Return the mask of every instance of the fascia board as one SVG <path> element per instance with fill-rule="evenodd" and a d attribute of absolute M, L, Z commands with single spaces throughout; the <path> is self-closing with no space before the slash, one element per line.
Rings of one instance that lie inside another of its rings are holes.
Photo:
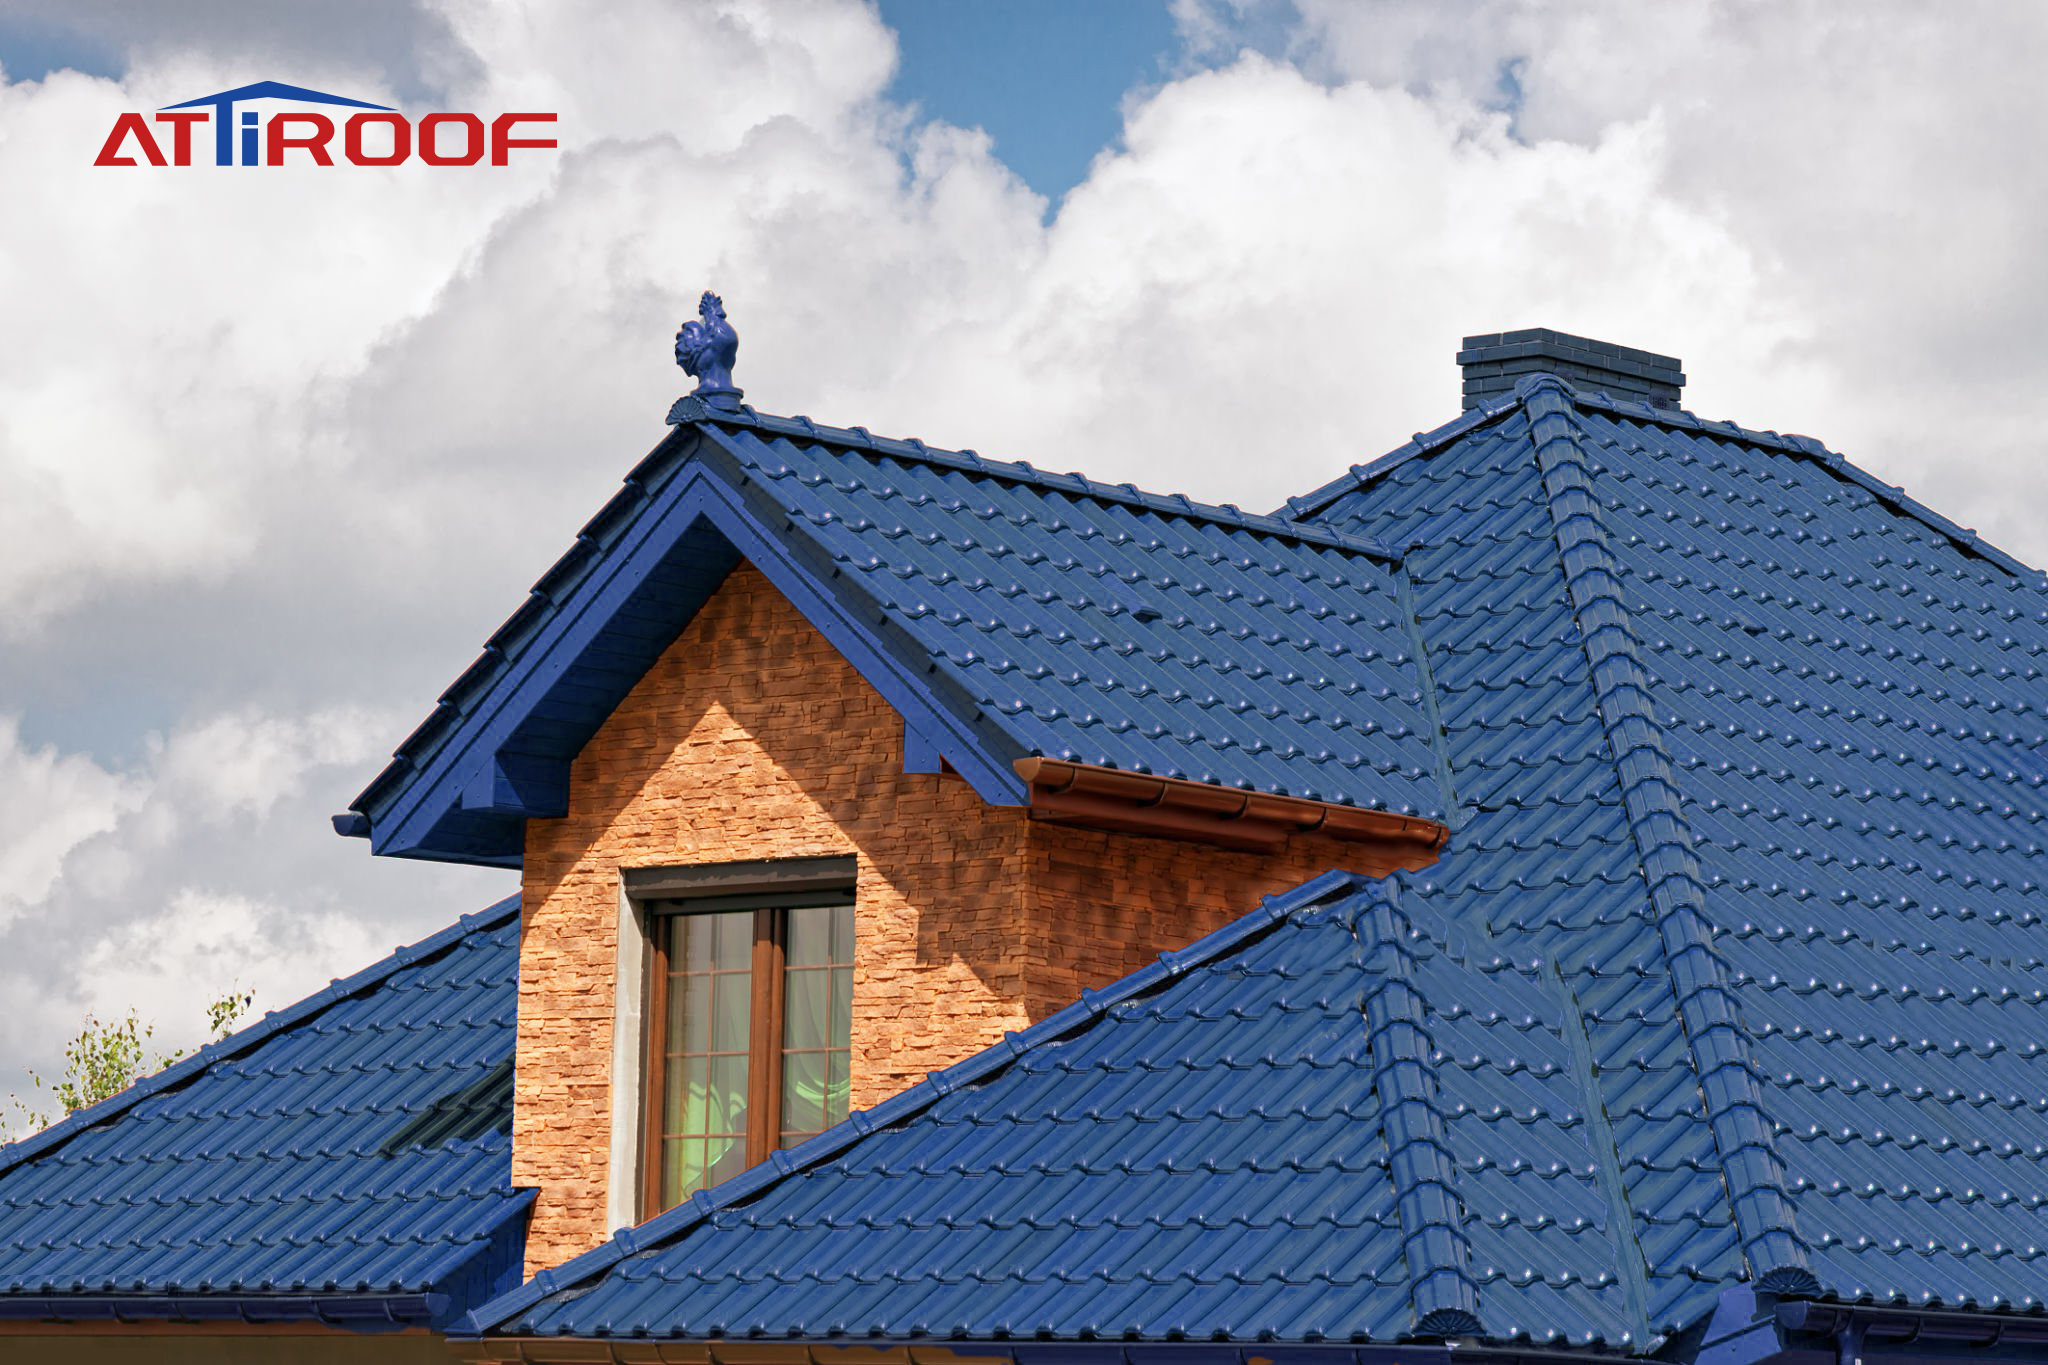
<path fill-rule="evenodd" d="M 689 467 L 663 495 L 665 505 L 645 520 L 542 627 L 542 637 L 521 653 L 512 687 L 467 719 L 458 735 L 436 753 L 402 799 L 372 831 L 372 852 L 387 856 L 434 856 L 427 842 L 436 823 L 454 806 L 551 686 L 608 623 L 612 609 L 667 551 L 702 520 L 729 540 L 910 724 L 939 744 L 942 754 L 986 802 L 998 805 L 1026 805 L 1029 793 L 1010 765 L 1025 754 L 1021 746 L 943 705 L 877 629 L 856 616 L 848 603 L 826 589 L 784 536 L 773 533 L 729 480 L 700 462 Z"/>

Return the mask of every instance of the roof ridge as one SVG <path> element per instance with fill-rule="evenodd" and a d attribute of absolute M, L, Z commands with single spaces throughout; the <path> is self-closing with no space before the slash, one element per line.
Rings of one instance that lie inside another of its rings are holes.
<path fill-rule="evenodd" d="M 140 1079 L 114 1096 L 71 1114 L 56 1124 L 0 1149 L 0 1175 L 48 1151 L 79 1132 L 111 1119 L 149 1098 L 196 1077 L 215 1062 L 238 1055 L 339 1002 L 457 944 L 472 933 L 491 928 L 517 915 L 520 897 L 516 893 L 481 911 L 463 915 L 453 924 L 394 952 L 348 977 L 333 979 L 328 986 L 290 1005 L 267 1013 L 257 1022 L 202 1047 L 160 1071 Z"/>
<path fill-rule="evenodd" d="M 1728 1196 L 1744 1257 L 1758 1286 L 1791 1293 L 1820 1292 L 1807 1243 L 1801 1235 L 1756 1078 L 1756 1069 L 1729 990 L 1727 967 L 1714 947 L 1694 840 L 1660 722 L 1652 710 L 1641 652 L 1621 590 L 1622 568 L 1612 552 L 1592 483 L 1570 387 L 1552 376 L 1517 391 L 1526 399 L 1534 448 L 1575 623 L 1588 659 L 1596 702 L 1665 957 L 1665 965 L 1699 1083 L 1708 1124 L 1723 1163 Z"/>
<path fill-rule="evenodd" d="M 1663 407 L 1582 389 L 1559 376 L 1539 372 L 1522 379 L 1512 394 L 1471 410 L 1429 432 L 1414 434 L 1407 443 L 1304 495 L 1290 498 L 1272 515 L 1292 519 L 1314 517 L 1341 498 L 1411 460 L 1432 453 L 1522 407 L 1539 384 L 1560 385 L 1576 408 L 1595 410 L 1662 427 L 1724 437 L 1819 464 L 1838 477 L 1861 488 L 1899 514 L 1918 521 L 1972 555 L 1987 560 L 2036 590 L 2048 591 L 2048 572 L 2034 567 L 1933 510 L 1898 487 L 1881 481 L 1814 437 L 1745 427 L 1732 421 L 1703 418 L 1683 407 Z"/>
<path fill-rule="evenodd" d="M 1100 989 L 1084 991 L 1080 999 L 1022 1030 L 1005 1032 L 1002 1040 L 860 1112 L 793 1148 L 779 1151 L 711 1191 L 699 1190 L 682 1203 L 631 1228 L 617 1230 L 611 1239 L 557 1266 L 543 1270 L 521 1286 L 477 1308 L 450 1328 L 450 1336 L 480 1336 L 547 1299 L 598 1277 L 620 1261 L 674 1239 L 724 1209 L 751 1200 L 782 1179 L 825 1162 L 877 1130 L 909 1120 L 959 1088 L 993 1076 L 1025 1054 L 1090 1025 L 1111 1009 L 1264 936 L 1300 911 L 1371 881 L 1357 874 L 1332 869 L 1287 891 L 1262 898 L 1258 906 L 1183 948 L 1161 952 L 1155 961 Z"/>
<path fill-rule="evenodd" d="M 1250 512 L 1234 505 L 1200 503 L 1181 493 L 1165 494 L 1146 491 L 1130 483 L 1106 484 L 1078 473 L 1055 473 L 1024 462 L 990 459 L 971 449 L 952 450 L 930 446 L 919 438 L 898 439 L 875 436 L 862 427 L 836 428 L 821 424 L 806 416 L 783 417 L 759 412 L 743 403 L 737 411 L 712 408 L 688 397 L 677 400 L 669 415 L 669 424 L 728 425 L 970 472 L 1035 487 L 1135 507 L 1162 515 L 1188 518 L 1391 561 L 1399 557 L 1394 549 L 1383 542 L 1322 527 L 1304 525 L 1282 515 Z"/>
<path fill-rule="evenodd" d="M 1328 508 L 1335 501 L 1413 459 L 1435 452 L 1482 428 L 1505 419 L 1522 404 L 1529 381 L 1525 380 L 1513 393 L 1471 409 L 1432 430 L 1413 434 L 1407 443 L 1371 461 L 1352 466 L 1347 473 L 1304 495 L 1289 498 L 1272 516 L 1291 520 L 1312 518 Z"/>
<path fill-rule="evenodd" d="M 1575 405 L 1666 427 L 1727 437 L 1817 463 L 1835 475 L 1859 487 L 1900 514 L 1921 522 L 1969 553 L 1992 562 L 2032 587 L 2048 589 L 2048 572 L 2036 569 L 1982 538 L 1974 529 L 1962 527 L 1906 493 L 1902 487 L 1885 483 L 1813 437 L 1744 427 L 1732 421 L 1702 418 L 1683 408 L 1660 408 L 1599 393 L 1572 391 Z"/>

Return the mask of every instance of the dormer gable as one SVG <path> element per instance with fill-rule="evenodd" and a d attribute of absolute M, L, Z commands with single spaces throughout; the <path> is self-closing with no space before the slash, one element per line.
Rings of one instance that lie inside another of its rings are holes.
<path fill-rule="evenodd" d="M 670 414 L 674 429 L 640 464 L 336 826 L 387 855 L 516 867 L 525 820 L 563 814 L 568 762 L 742 557 L 759 569 L 903 716 L 914 763 L 956 771 L 990 805 L 1033 806 L 1033 786 L 1074 786 L 1072 765 L 1360 813 L 1336 823 L 1376 836 L 1433 841 L 1444 806 L 1390 551 L 1372 541 L 975 456 L 683 399 Z M 1255 799 L 1246 816 L 1279 808 Z"/>

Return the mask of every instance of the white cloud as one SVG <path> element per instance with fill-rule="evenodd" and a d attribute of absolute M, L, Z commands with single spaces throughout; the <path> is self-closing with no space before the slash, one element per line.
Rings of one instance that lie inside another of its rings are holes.
<path fill-rule="evenodd" d="M 162 578 L 216 581 L 245 567 L 261 540 L 275 485 L 313 475 L 318 395 L 358 372 L 381 337 L 429 307 L 497 216 L 548 180 L 541 162 L 438 176 L 419 163 L 361 176 L 296 165 L 259 171 L 94 167 L 98 144 L 122 110 L 152 108 L 233 82 L 228 73 L 178 57 L 160 66 L 143 66 L 123 84 L 60 71 L 41 83 L 0 86 L 0 183 L 36 189 L 0 197 L 0 278 L 6 289 L 8 326 L 0 329 L 0 460 L 8 495 L 0 500 L 0 623 L 18 635 L 105 587 Z M 315 68 L 302 78 L 339 85 L 347 75 Z"/>
<path fill-rule="evenodd" d="M 78 963 L 83 1008 L 104 1020 L 123 1018 L 131 1010 L 157 1026 L 151 1047 L 167 1052 L 189 1049 L 207 1040 L 205 1006 L 231 993 L 249 989 L 257 996 L 253 1012 L 239 1021 L 245 1026 L 263 1012 L 287 1005 L 382 957 L 390 947 L 358 919 L 309 912 L 307 907 L 196 888 L 182 888 L 157 912 L 101 933 L 83 947 Z"/>
<path fill-rule="evenodd" d="M 1046 255 L 997 324 L 944 349 L 915 353 L 887 392 L 862 397 L 870 409 L 937 412 L 950 434 L 994 430 L 1008 452 L 1081 464 L 1093 472 L 1269 506 L 1456 414 L 1459 375 L 1451 359 L 1463 333 L 1531 321 L 1656 347 L 1740 332 L 1765 349 L 1798 330 L 1799 321 L 1761 295 L 1748 250 L 1717 222 L 1658 193 L 1666 146 L 1656 119 L 1614 127 L 1593 146 L 1516 144 L 1502 118 L 1360 83 L 1329 88 L 1293 68 L 1249 55 L 1224 69 L 1175 82 L 1132 111 L 1123 153 L 1098 162 L 1089 181 L 1071 193 L 1051 231 Z"/>
<path fill-rule="evenodd" d="M 1988 5 L 1953 23 L 1918 6 L 1601 5 L 1181 2 L 1185 73 L 1128 103 L 1124 136 L 1052 217 L 976 132 L 918 120 L 884 99 L 896 52 L 876 13 L 857 3 L 560 4 L 451 0 L 390 24 L 431 36 L 432 60 L 365 75 L 384 38 L 334 46 L 279 30 L 266 50 L 292 80 L 373 99 L 431 82 L 437 107 L 557 110 L 560 148 L 496 168 L 112 170 L 89 165 L 114 115 L 245 82 L 244 48 L 142 41 L 122 82 L 65 74 L 0 90 L 0 703 L 66 742 L 32 747 L 0 730 L 0 918 L 0 1056 L 45 1058 L 88 1002 L 148 1001 L 168 1021 L 243 971 L 266 1006 L 483 904 L 505 879 L 372 859 L 326 826 L 649 445 L 684 378 L 668 361 L 669 337 L 707 285 L 723 291 L 742 336 L 738 378 L 758 406 L 1267 507 L 1456 414 L 1462 334 L 1539 323 L 1683 356 L 1704 413 L 1816 434 L 2038 562 L 2048 553 L 2048 462 L 2040 461 L 2044 200 L 2031 87 L 2048 45 L 2037 10 Z M 175 969 L 116 968 L 122 943 L 159 946 Z"/>
<path fill-rule="evenodd" d="M 1752 259 L 1756 291 L 1802 325 L 1767 348 L 1741 330 L 1699 332 L 1685 311 L 1667 314 L 1666 344 L 1685 359 L 1711 415 L 1808 431 L 2038 563 L 2048 558 L 2048 479 L 2032 392 L 2048 358 L 2048 336 L 2038 324 L 2048 268 L 2038 245 L 2048 218 L 2035 74 L 2048 54 L 2048 8 L 1969 0 L 1935 9 L 1913 3 L 1736 5 L 1697 0 L 1647 5 L 1608 0 L 1566 5 L 1502 0 L 1447 7 L 1422 0 L 1304 0 L 1300 50 L 1329 79 L 1405 86 L 1447 107 L 1502 106 L 1504 72 L 1521 91 L 1515 130 L 1529 144 L 1595 145 L 1619 127 L 1654 118 L 1666 143 L 1652 194 L 1721 225 Z"/>
<path fill-rule="evenodd" d="M 0 926 L 44 900 L 58 883 L 68 859 L 86 842 L 110 831 L 141 804 L 145 787 L 131 777 L 107 771 L 82 755 L 58 753 L 54 747 L 23 745 L 18 716 L 0 716 L 0 845 Z"/>
<path fill-rule="evenodd" d="M 110 770 L 80 755 L 21 744 L 14 719 L 0 725 L 0 913 L 0 1058 L 0 1089 L 21 1089 L 17 1067 L 54 1056 L 87 1012 L 118 1019 L 132 1009 L 159 1027 L 158 1046 L 187 1046 L 202 1040 L 205 1004 L 238 987 L 254 991 L 260 1009 L 275 1009 L 506 892 L 503 876 L 414 866 L 398 896 L 389 895 L 391 869 L 334 838 L 321 817 L 400 723 L 398 713 L 326 708 L 296 718 L 242 708 L 147 738 L 136 765 Z"/>
<path fill-rule="evenodd" d="M 401 718 L 391 713 L 373 714 L 359 708 L 329 708 L 301 717 L 279 717 L 246 711 L 216 716 L 178 732 L 158 746 L 154 758 L 156 799 L 176 808 L 178 819 L 218 824 L 238 818 L 263 819 L 283 800 L 299 795 L 308 779 L 318 770 L 359 767 L 376 759 Z"/>

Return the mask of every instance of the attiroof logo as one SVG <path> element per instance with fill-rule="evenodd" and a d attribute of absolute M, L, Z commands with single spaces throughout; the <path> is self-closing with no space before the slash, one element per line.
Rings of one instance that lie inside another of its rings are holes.
<path fill-rule="evenodd" d="M 136 166 L 138 155 L 151 166 L 193 166 L 194 129 L 211 122 L 216 166 L 282 166 L 291 152 L 295 161 L 330 167 L 340 158 L 355 166 L 395 166 L 413 157 L 436 167 L 477 165 L 488 152 L 491 166 L 507 166 L 511 149 L 555 149 L 556 140 L 514 137 L 517 124 L 555 122 L 555 113 L 503 113 L 486 125 L 476 113 L 429 113 L 414 123 L 392 108 L 273 81 L 266 81 L 170 105 L 154 113 L 153 122 L 169 132 L 170 157 L 142 113 L 119 114 L 94 164 L 98 166 Z M 271 112 L 266 119 L 253 109 L 243 109 L 236 124 L 237 102 L 274 99 L 370 111 L 349 115 L 338 130 L 335 119 L 321 112 L 288 110 Z"/>

